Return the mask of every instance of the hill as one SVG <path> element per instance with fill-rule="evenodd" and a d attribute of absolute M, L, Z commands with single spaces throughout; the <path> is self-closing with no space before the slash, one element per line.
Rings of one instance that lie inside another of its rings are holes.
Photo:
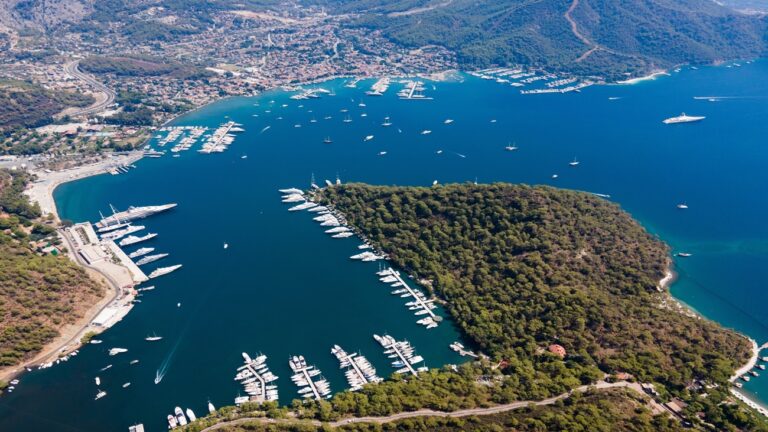
<path fill-rule="evenodd" d="M 0 367 L 16 365 L 31 358 L 59 334 L 59 328 L 80 318 L 82 308 L 92 305 L 101 297 L 104 288 L 89 278 L 85 272 L 66 257 L 40 253 L 29 244 L 57 244 L 58 240 L 52 227 L 40 220 L 40 211 L 38 205 L 32 205 L 22 193 L 26 184 L 30 179 L 26 173 L 0 170 Z"/>
<path fill-rule="evenodd" d="M 53 116 L 69 106 L 84 107 L 90 105 L 95 100 L 91 96 L 72 92 L 47 90 L 33 83 L 11 80 L 0 80 L 0 131 L 21 127 L 37 127 L 53 122 Z"/>
<path fill-rule="evenodd" d="M 759 56 L 766 52 L 766 21 L 764 17 L 749 16 L 707 0 L 628 0 L 619 2 L 607 0 L 519 0 L 481 1 L 472 0 L 428 1 L 409 0 L 387 3 L 383 6 L 368 0 L 345 2 L 326 0 L 328 6 L 340 11 L 360 14 L 353 25 L 380 29 L 390 38 L 406 46 L 441 45 L 455 51 L 461 64 L 468 68 L 518 64 L 583 74 L 596 74 L 616 78 L 627 72 L 639 72 L 668 67 L 682 63 L 709 63 L 717 60 Z M 598 48 L 583 58 L 592 48 Z"/>
<path fill-rule="evenodd" d="M 325 190 L 322 197 L 346 214 L 349 222 L 389 254 L 393 262 L 420 278 L 430 280 L 435 294 L 447 301 L 447 308 L 462 330 L 483 350 L 495 358 L 508 360 L 511 372 L 537 362 L 539 348 L 558 343 L 580 363 L 593 364 L 608 372 L 628 372 L 645 381 L 654 381 L 681 388 L 697 380 L 725 383 L 732 372 L 750 356 L 748 341 L 707 321 L 692 318 L 670 307 L 668 297 L 657 290 L 658 281 L 664 276 L 668 247 L 651 236 L 616 205 L 591 195 L 542 187 L 502 185 L 480 186 L 460 185 L 432 188 L 373 187 L 353 184 Z"/>

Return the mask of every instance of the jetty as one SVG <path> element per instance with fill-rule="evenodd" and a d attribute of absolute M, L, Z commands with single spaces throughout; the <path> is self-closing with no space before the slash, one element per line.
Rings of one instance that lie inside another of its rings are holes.
<path fill-rule="evenodd" d="M 392 337 L 388 335 L 381 336 L 374 334 L 374 339 L 382 345 L 385 349 L 384 353 L 394 360 L 391 365 L 397 369 L 396 373 L 409 373 L 415 376 L 420 372 L 424 372 L 429 369 L 425 367 L 414 368 L 414 364 L 421 362 L 424 360 L 421 356 L 414 356 L 414 350 L 407 341 L 397 341 Z"/>
<path fill-rule="evenodd" d="M 277 387 L 268 383 L 279 379 L 269 369 L 266 363 L 267 355 L 260 355 L 255 358 L 251 358 L 247 353 L 243 352 L 244 364 L 238 368 L 238 372 L 234 380 L 240 381 L 243 386 L 245 391 L 249 396 L 249 400 L 261 403 L 267 401 L 274 401 L 278 400 L 278 392 Z"/>
<path fill-rule="evenodd" d="M 404 281 L 399 272 L 390 267 L 376 272 L 380 277 L 380 281 L 384 283 L 389 283 L 393 288 L 397 288 L 392 294 L 398 294 L 405 298 L 413 298 L 413 300 L 407 303 L 409 309 L 414 310 L 416 315 L 427 315 L 417 322 L 423 325 L 429 329 L 437 327 L 442 318 L 434 313 L 433 309 L 435 309 L 434 300 L 426 299 L 423 293 L 413 288 Z"/>
<path fill-rule="evenodd" d="M 330 352 L 339 360 L 341 369 L 347 368 L 345 375 L 350 385 L 350 390 L 355 391 L 360 390 L 364 384 L 379 382 L 383 380 L 376 375 L 376 370 L 364 356 L 353 353 L 349 354 L 338 345 L 334 345 Z"/>
<path fill-rule="evenodd" d="M 424 96 L 421 92 L 424 91 L 423 82 L 417 81 L 405 81 L 406 87 L 397 93 L 400 99 L 411 100 L 431 100 L 433 98 Z"/>
<path fill-rule="evenodd" d="M 317 400 L 330 396 L 330 385 L 325 379 L 321 378 L 320 380 L 314 381 L 312 377 L 319 376 L 321 372 L 313 366 L 309 366 L 303 356 L 292 356 L 289 360 L 289 365 L 294 373 L 292 380 L 299 388 L 299 394 L 306 399 L 311 397 Z"/>

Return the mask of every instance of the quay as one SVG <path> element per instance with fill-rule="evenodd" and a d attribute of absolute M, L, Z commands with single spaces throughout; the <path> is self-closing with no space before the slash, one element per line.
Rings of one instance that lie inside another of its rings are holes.
<path fill-rule="evenodd" d="M 148 278 L 140 268 L 111 240 L 99 238 L 92 224 L 88 222 L 76 224 L 64 230 L 64 234 L 70 242 L 78 256 L 84 260 L 86 264 L 99 270 L 103 273 L 107 274 L 121 287 L 130 287 L 148 280 Z"/>

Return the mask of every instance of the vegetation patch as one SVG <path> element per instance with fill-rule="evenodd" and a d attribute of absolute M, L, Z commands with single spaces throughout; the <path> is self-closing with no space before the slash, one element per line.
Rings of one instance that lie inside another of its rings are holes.
<path fill-rule="evenodd" d="M 59 241 L 51 227 L 40 220 L 40 208 L 31 204 L 22 192 L 30 177 L 26 174 L 0 170 L 0 366 L 13 366 L 31 358 L 59 335 L 59 328 L 80 318 L 84 307 L 88 307 L 98 301 L 104 289 L 66 257 L 40 253 L 40 246 L 47 244 L 57 245 Z"/>

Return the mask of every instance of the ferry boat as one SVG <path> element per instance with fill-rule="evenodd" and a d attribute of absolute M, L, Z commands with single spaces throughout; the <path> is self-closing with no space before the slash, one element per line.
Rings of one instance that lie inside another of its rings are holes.
<path fill-rule="evenodd" d="M 150 279 L 165 275 L 170 273 L 182 267 L 182 264 L 177 264 L 179 265 L 175 265 L 166 267 L 162 267 L 157 269 L 150 273 L 149 277 Z"/>
<path fill-rule="evenodd" d="M 684 113 L 683 112 L 680 116 L 668 118 L 662 121 L 665 124 L 675 124 L 684 123 L 697 122 L 705 119 L 705 116 L 689 116 Z"/>

